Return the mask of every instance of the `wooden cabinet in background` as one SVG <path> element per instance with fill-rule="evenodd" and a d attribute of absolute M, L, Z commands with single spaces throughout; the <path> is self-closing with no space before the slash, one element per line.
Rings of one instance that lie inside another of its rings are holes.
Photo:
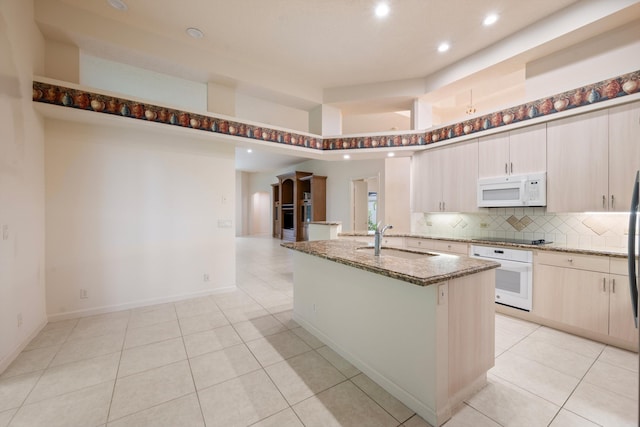
<path fill-rule="evenodd" d="M 278 176 L 278 184 L 273 184 L 274 191 L 273 202 L 274 217 L 273 228 L 273 236 L 288 241 L 297 241 L 306 240 L 306 229 L 304 224 L 311 221 L 326 221 L 326 177 L 306 172 L 296 171 Z M 277 189 L 278 196 L 274 195 Z"/>
<path fill-rule="evenodd" d="M 480 138 L 478 150 L 479 158 L 478 173 L 481 178 L 542 172 L 546 171 L 546 123 Z"/>

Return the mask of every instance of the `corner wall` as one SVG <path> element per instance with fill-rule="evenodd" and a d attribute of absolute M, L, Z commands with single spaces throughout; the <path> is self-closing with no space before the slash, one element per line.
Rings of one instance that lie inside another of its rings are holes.
<path fill-rule="evenodd" d="M 139 129 L 109 125 L 91 125 L 46 119 L 46 230 L 47 312 L 51 320 L 115 310 L 179 299 L 235 287 L 235 239 L 234 220 L 235 192 L 234 148 L 228 144 L 153 131 L 146 127 Z M 81 290 L 86 290 L 87 298 L 80 299 Z"/>
<path fill-rule="evenodd" d="M 44 72 L 44 41 L 33 20 L 33 1 L 19 0 L 2 0 L 0 4 L 0 345 L 0 374 L 46 323 L 45 299 L 44 248 L 45 243 L 44 218 L 45 211 L 44 190 L 44 140 L 42 120 L 33 108 L 32 95 L 32 76 Z"/>

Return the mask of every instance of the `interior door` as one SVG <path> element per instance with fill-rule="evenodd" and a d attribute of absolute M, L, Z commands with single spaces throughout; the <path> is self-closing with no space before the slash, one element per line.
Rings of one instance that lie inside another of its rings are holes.
<path fill-rule="evenodd" d="M 366 180 L 362 179 L 363 180 L 353 180 L 353 224 L 354 232 L 367 232 L 368 228 L 368 184 Z"/>

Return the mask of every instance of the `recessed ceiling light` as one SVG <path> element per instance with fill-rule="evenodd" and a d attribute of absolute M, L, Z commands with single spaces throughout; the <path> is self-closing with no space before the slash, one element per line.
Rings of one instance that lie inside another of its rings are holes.
<path fill-rule="evenodd" d="M 486 26 L 490 26 L 494 24 L 498 19 L 498 15 L 496 14 L 488 14 L 483 21 L 483 25 Z"/>
<path fill-rule="evenodd" d="M 199 29 L 194 27 L 191 27 L 186 29 L 186 33 L 191 37 L 195 39 L 200 39 L 204 37 L 204 33 Z"/>
<path fill-rule="evenodd" d="M 438 52 L 442 53 L 447 51 L 451 48 L 450 47 L 449 43 L 445 42 L 442 42 L 438 47 Z"/>
<path fill-rule="evenodd" d="M 389 6 L 385 3 L 380 3 L 375 7 L 375 12 L 376 16 L 380 18 L 384 17 L 388 15 L 390 10 Z"/>
<path fill-rule="evenodd" d="M 346 160 L 350 159 L 350 155 L 349 154 L 345 154 L 344 156 L 343 154 L 343 158 Z"/>
<path fill-rule="evenodd" d="M 247 153 L 252 153 L 252 149 L 247 149 Z"/>
<path fill-rule="evenodd" d="M 395 155 L 395 153 L 394 152 L 390 152 L 386 155 L 389 157 L 394 157 Z"/>
<path fill-rule="evenodd" d="M 120 0 L 107 0 L 108 4 L 115 9 L 122 11 L 126 11 L 128 8 L 124 1 Z"/>

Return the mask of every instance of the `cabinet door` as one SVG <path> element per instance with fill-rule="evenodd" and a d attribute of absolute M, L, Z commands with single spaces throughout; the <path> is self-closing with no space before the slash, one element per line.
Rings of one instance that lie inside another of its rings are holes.
<path fill-rule="evenodd" d="M 534 271 L 533 304 L 533 311 L 536 315 L 568 325 L 603 334 L 608 334 L 609 312 L 609 293 L 607 283 L 608 275 L 602 273 L 537 264 Z"/>
<path fill-rule="evenodd" d="M 622 275 L 612 274 L 610 280 L 610 300 L 609 323 L 609 335 L 621 339 L 638 344 L 638 331 L 635 327 L 632 311 L 631 300 L 629 290 L 629 281 L 628 276 Z"/>
<path fill-rule="evenodd" d="M 433 149 L 414 155 L 412 166 L 414 169 L 413 173 L 414 179 L 412 193 L 413 191 L 413 206 L 415 212 L 437 212 L 441 211 L 442 195 L 442 167 L 443 149 Z"/>
<path fill-rule="evenodd" d="M 547 140 L 546 123 L 528 127 L 509 132 L 509 170 L 510 174 L 522 174 L 539 172 L 543 172 L 547 170 Z"/>
<path fill-rule="evenodd" d="M 479 139 L 478 148 L 478 155 L 479 161 L 478 170 L 480 178 L 504 176 L 508 174 L 509 160 L 509 138 L 508 131 L 500 134 L 484 137 Z"/>
<path fill-rule="evenodd" d="M 441 161 L 443 175 L 442 176 L 442 190 L 443 210 L 447 212 L 473 212 L 478 211 L 477 200 L 478 158 L 478 139 L 472 141 L 455 144 L 443 151 L 444 157 Z"/>
<path fill-rule="evenodd" d="M 571 212 L 602 211 L 607 210 L 608 188 L 608 111 L 594 112 L 547 123 L 547 212 Z"/>
<path fill-rule="evenodd" d="M 609 110 L 609 211 L 628 211 L 631 203 L 631 193 L 636 172 L 640 169 L 640 102 L 614 107 Z"/>

